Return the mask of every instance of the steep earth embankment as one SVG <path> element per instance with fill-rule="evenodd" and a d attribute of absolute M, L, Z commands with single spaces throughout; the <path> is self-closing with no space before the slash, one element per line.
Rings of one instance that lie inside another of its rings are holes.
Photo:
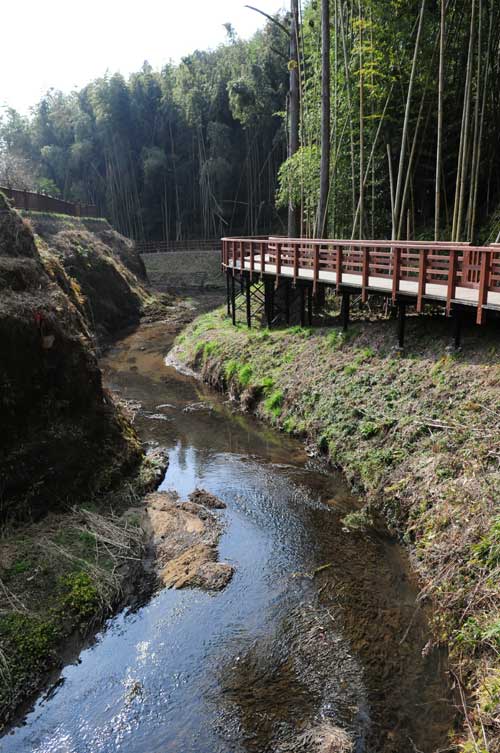
<path fill-rule="evenodd" d="M 367 496 L 366 510 L 348 517 L 346 526 L 372 525 L 381 513 L 406 542 L 423 583 L 422 598 L 431 598 L 435 609 L 434 630 L 436 642 L 449 646 L 455 682 L 461 687 L 465 720 L 463 751 L 500 751 L 500 343 L 498 329 L 467 330 L 462 353 L 447 352 L 449 335 L 442 320 L 412 319 L 408 324 L 406 351 L 396 351 L 394 325 L 391 321 L 357 322 L 346 335 L 335 327 L 312 330 L 295 327 L 273 331 L 232 327 L 221 311 L 199 317 L 178 339 L 172 357 L 199 372 L 211 385 L 228 392 L 244 410 L 250 410 L 284 430 L 300 436 L 342 468 L 355 487 Z"/>
<path fill-rule="evenodd" d="M 52 269 L 54 257 L 64 270 L 71 284 L 73 300 L 85 318 L 89 328 L 96 336 L 99 344 L 108 342 L 118 331 L 131 324 L 138 323 L 141 315 L 152 302 L 152 297 L 146 288 L 146 274 L 144 266 L 133 242 L 116 232 L 105 219 L 90 219 L 31 212 L 23 215 L 34 233 L 38 251 L 48 270 Z"/>
<path fill-rule="evenodd" d="M 28 512 L 36 516 L 84 490 L 88 493 L 107 487 L 124 469 L 137 463 L 141 455 L 140 445 L 129 425 L 102 387 L 100 370 L 91 347 L 91 339 L 82 296 L 75 279 L 69 276 L 56 255 L 46 248 L 40 254 L 30 229 L 0 194 L 0 400 L 2 423 L 0 442 L 0 497 L 2 518 L 22 517 Z"/>

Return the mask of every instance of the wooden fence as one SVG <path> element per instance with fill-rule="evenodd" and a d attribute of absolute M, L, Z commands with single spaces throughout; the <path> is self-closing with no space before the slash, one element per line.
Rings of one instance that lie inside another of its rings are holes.
<path fill-rule="evenodd" d="M 211 240 L 209 239 L 201 239 L 170 241 L 136 241 L 136 248 L 140 254 L 177 252 L 196 251 L 208 251 L 221 249 L 221 242 L 219 238 Z"/>
<path fill-rule="evenodd" d="M 15 208 L 30 211 L 34 211 L 64 214 L 79 217 L 91 217 L 96 218 L 100 216 L 98 209 L 95 205 L 69 202 L 50 196 L 29 191 L 9 188 L 0 186 L 0 192 L 4 193 L 12 202 Z"/>

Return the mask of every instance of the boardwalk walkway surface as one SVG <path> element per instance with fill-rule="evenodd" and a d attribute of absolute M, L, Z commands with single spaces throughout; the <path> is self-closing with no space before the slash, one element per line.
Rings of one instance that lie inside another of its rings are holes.
<path fill-rule="evenodd" d="M 360 292 L 364 302 L 369 294 L 380 294 L 391 297 L 394 302 L 414 303 L 419 313 L 425 303 L 443 304 L 450 315 L 452 308 L 468 306 L 475 308 L 477 324 L 483 324 L 487 310 L 500 312 L 500 244 L 480 247 L 462 243 L 441 242 L 324 240 L 292 239 L 271 236 L 250 238 L 222 238 L 222 268 L 233 275 L 241 273 L 251 281 L 255 275 L 265 278 L 274 277 L 278 283 L 281 278 L 307 283 L 315 296 L 323 286 L 335 287 L 338 292 Z"/>

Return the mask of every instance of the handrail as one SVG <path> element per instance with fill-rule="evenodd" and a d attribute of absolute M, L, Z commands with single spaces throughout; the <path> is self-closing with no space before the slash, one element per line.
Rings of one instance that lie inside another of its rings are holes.
<path fill-rule="evenodd" d="M 500 244 L 485 246 L 473 246 L 465 242 L 433 241 L 357 240 L 289 238 L 281 236 L 256 237 L 222 238 L 222 268 L 233 272 L 248 270 L 250 274 L 273 275 L 278 282 L 280 277 L 292 277 L 294 281 L 300 278 L 311 281 L 314 294 L 321 283 L 333 285 L 339 290 L 341 286 L 361 289 L 362 301 L 373 291 L 387 293 L 394 301 L 401 296 L 416 298 L 417 311 L 421 311 L 425 300 L 444 301 L 448 315 L 457 302 L 477 307 L 477 323 L 483 323 L 485 308 L 500 309 Z"/>

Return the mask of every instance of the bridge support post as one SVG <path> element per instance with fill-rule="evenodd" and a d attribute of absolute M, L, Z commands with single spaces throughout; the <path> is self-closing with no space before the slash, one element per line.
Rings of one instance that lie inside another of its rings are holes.
<path fill-rule="evenodd" d="M 342 326 L 344 331 L 347 331 L 349 323 L 350 311 L 350 293 L 344 291 L 342 294 L 341 312 Z"/>
<path fill-rule="evenodd" d="M 231 297 L 232 319 L 232 324 L 235 325 L 236 323 L 236 308 L 235 297 L 236 299 L 235 292 L 235 284 L 234 275 L 231 275 Z"/>
<path fill-rule="evenodd" d="M 230 284 L 229 275 L 226 271 L 226 290 L 227 308 L 227 312 L 228 318 L 231 314 L 231 297 Z"/>
<path fill-rule="evenodd" d="M 319 310 L 323 309 L 325 305 L 326 299 L 326 288 L 323 284 L 319 284 L 318 287 L 316 301 L 318 309 Z"/>
<path fill-rule="evenodd" d="M 406 301 L 398 301 L 398 325 L 397 329 L 398 335 L 398 347 L 403 350 L 404 347 L 405 330 L 406 318 Z"/>
<path fill-rule="evenodd" d="M 300 296 L 300 324 L 303 328 L 305 325 L 305 290 L 304 285 L 300 284 L 299 286 Z"/>
<path fill-rule="evenodd" d="M 287 278 L 285 281 L 284 299 L 285 297 L 285 320 L 288 327 L 290 324 L 290 282 Z"/>
<path fill-rule="evenodd" d="M 246 313 L 247 327 L 251 329 L 251 285 L 249 277 L 247 277 L 245 286 L 246 290 L 245 289 L 246 295 Z"/>
<path fill-rule="evenodd" d="M 274 282 L 266 277 L 264 281 L 265 309 L 265 315 L 267 326 L 271 329 L 274 317 Z"/>
<path fill-rule="evenodd" d="M 462 331 L 462 319 L 463 317 L 461 308 L 457 307 L 453 311 L 453 344 L 454 350 L 458 351 L 461 347 Z"/>
<path fill-rule="evenodd" d="M 312 285 L 307 288 L 307 307 L 308 311 L 307 314 L 308 322 L 308 326 L 313 326 L 313 294 Z"/>

